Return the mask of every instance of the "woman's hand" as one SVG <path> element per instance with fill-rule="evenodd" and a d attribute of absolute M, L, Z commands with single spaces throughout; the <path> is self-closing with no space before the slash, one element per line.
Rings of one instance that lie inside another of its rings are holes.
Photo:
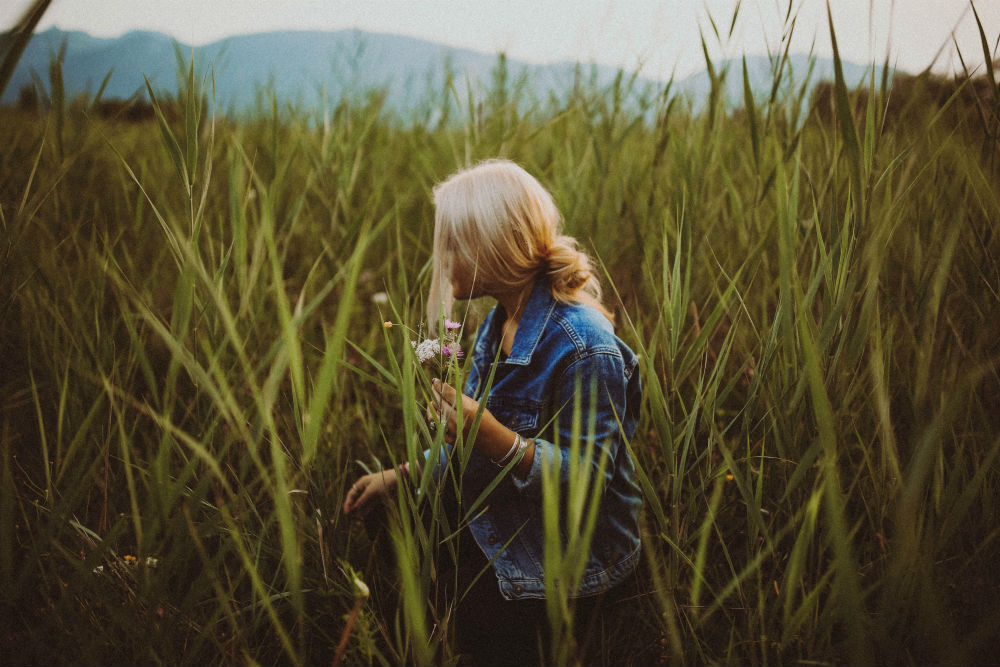
<path fill-rule="evenodd" d="M 432 389 L 434 393 L 434 402 L 427 410 L 426 416 L 429 422 L 443 424 L 445 431 L 445 439 L 450 442 L 455 442 L 457 434 L 458 409 L 463 409 L 462 422 L 466 437 L 480 407 L 479 403 L 471 397 L 458 393 L 455 388 L 435 378 L 432 382 Z M 497 420 L 485 407 L 481 416 L 474 446 L 479 452 L 493 461 L 501 460 L 510 453 L 514 441 L 515 433 Z M 534 445 L 531 444 L 514 470 L 516 474 L 524 477 L 530 470 L 534 455 Z"/>
<path fill-rule="evenodd" d="M 395 488 L 397 481 L 397 473 L 395 469 L 389 469 L 364 475 L 351 486 L 346 495 L 343 507 L 344 515 L 350 515 L 356 512 L 362 517 L 366 515 L 371 508 L 370 502 L 383 499 Z"/>
<path fill-rule="evenodd" d="M 463 428 L 467 437 L 470 426 L 474 420 L 479 409 L 479 403 L 474 399 L 464 394 L 460 395 L 461 401 L 458 401 L 459 395 L 455 388 L 434 377 L 432 381 L 432 389 L 434 396 L 433 404 L 427 407 L 426 418 L 431 424 L 442 423 L 445 428 L 445 440 L 449 442 L 456 442 L 458 430 L 458 411 L 460 406 L 463 412 L 462 417 Z M 481 420 L 481 426 L 491 417 L 488 410 L 484 410 Z"/>

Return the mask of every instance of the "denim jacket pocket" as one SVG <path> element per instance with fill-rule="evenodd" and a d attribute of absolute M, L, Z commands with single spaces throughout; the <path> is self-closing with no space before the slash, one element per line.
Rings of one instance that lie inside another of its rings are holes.
<path fill-rule="evenodd" d="M 529 399 L 506 396 L 491 396 L 487 401 L 487 408 L 499 422 L 508 428 L 522 435 L 534 436 L 538 427 L 540 411 L 540 405 L 536 402 Z"/>

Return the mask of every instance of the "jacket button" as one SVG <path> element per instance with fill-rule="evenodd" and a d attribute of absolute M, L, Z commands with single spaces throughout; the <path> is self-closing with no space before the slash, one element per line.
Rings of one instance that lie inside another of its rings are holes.
<path fill-rule="evenodd" d="M 524 591 L 523 585 L 517 584 L 513 586 L 513 591 L 515 595 L 521 595 Z"/>
<path fill-rule="evenodd" d="M 498 542 L 498 538 L 496 536 L 491 534 L 488 538 L 487 542 L 490 546 L 494 545 Z"/>

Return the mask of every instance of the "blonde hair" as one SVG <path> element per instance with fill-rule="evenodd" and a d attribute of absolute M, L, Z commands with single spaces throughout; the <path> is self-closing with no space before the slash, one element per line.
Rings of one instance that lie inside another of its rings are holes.
<path fill-rule="evenodd" d="M 491 159 L 455 173 L 434 188 L 435 220 L 432 280 L 427 308 L 429 325 L 433 332 L 443 314 L 449 315 L 453 304 L 452 272 L 456 258 L 474 271 L 475 280 L 483 284 L 518 289 L 544 275 L 548 279 L 553 298 L 563 302 L 581 302 L 593 306 L 613 322 L 611 314 L 601 303 L 601 287 L 587 254 L 580 250 L 575 238 L 559 234 L 561 217 L 550 193 L 529 173 L 511 160 Z"/>

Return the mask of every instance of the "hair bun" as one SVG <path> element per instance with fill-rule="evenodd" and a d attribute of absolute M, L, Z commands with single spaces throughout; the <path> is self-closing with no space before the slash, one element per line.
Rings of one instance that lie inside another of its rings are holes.
<path fill-rule="evenodd" d="M 572 290 L 578 290 L 586 284 L 590 277 L 590 271 L 585 272 L 583 271 L 577 271 L 566 279 L 566 286 Z"/>
<path fill-rule="evenodd" d="M 549 278 L 555 292 L 570 296 L 588 284 L 594 278 L 588 257 L 578 250 L 576 240 L 567 236 L 557 236 L 551 245 L 539 251 L 539 258 L 544 266 L 546 274 Z"/>

